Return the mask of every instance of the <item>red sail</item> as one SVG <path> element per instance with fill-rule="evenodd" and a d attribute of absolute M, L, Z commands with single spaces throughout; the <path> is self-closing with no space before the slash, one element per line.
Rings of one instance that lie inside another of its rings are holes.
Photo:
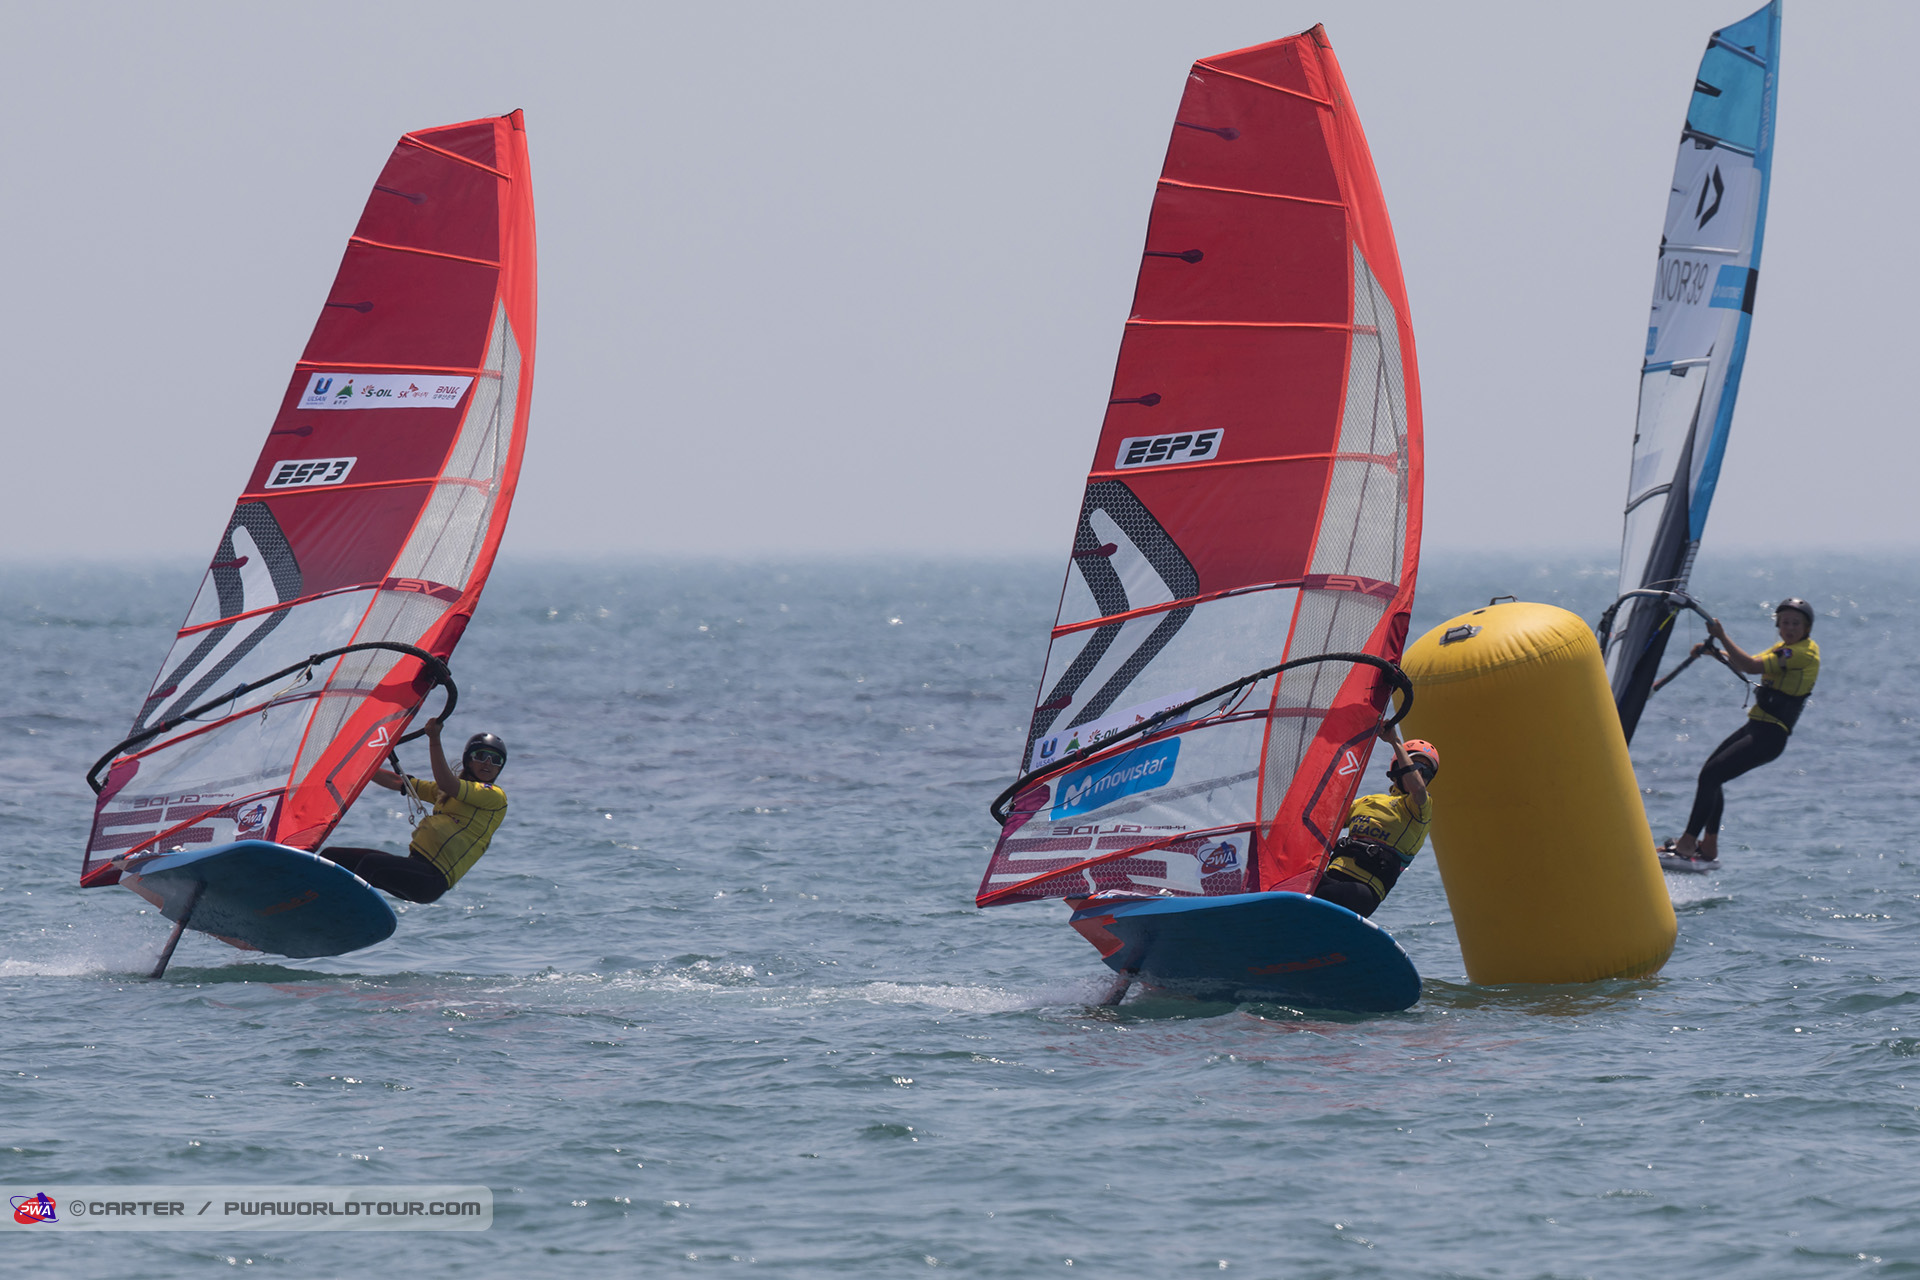
<path fill-rule="evenodd" d="M 503 532 L 518 475 L 530 407 L 536 324 L 535 234 L 525 135 L 518 113 L 411 133 L 401 139 L 381 171 L 260 453 L 178 637 L 133 722 L 134 735 L 317 653 L 369 640 L 408 644 L 443 658 L 451 654 L 480 596 Z M 257 837 L 311 850 L 334 828 L 420 706 L 429 684 L 420 659 L 378 649 L 323 661 L 288 680 L 216 706 L 115 760 L 98 800 L 81 883 L 114 883 L 116 858 Z"/>
<path fill-rule="evenodd" d="M 1398 658 L 1413 597 L 1421 520 L 1422 450 L 1413 338 L 1394 239 L 1365 138 L 1322 28 L 1194 64 L 1156 192 L 1135 299 L 1089 480 L 1048 661 L 1021 764 L 1033 781 L 1017 795 L 977 898 L 981 904 L 1102 892 L 1205 895 L 1311 887 L 1340 828 L 1369 753 L 1386 688 L 1380 670 L 1346 663 L 1309 665 L 1257 682 L 1088 756 L 1104 738 L 1280 661 L 1343 651 Z"/>

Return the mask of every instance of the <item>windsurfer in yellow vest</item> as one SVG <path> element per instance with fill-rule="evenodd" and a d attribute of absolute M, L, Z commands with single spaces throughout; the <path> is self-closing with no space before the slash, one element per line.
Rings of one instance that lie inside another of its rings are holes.
<path fill-rule="evenodd" d="M 1329 863 L 1313 895 L 1347 908 L 1364 917 L 1371 915 L 1423 846 L 1432 818 L 1432 802 L 1427 786 L 1437 774 L 1440 760 L 1434 745 L 1418 739 L 1402 743 L 1393 727 L 1382 727 L 1379 737 L 1393 746 L 1394 758 L 1387 771 L 1391 786 L 1387 793 L 1359 797 L 1351 805 L 1346 835 L 1335 844 Z"/>
<path fill-rule="evenodd" d="M 461 772 L 456 775 L 448 763 L 440 739 L 442 724 L 436 717 L 424 726 L 434 778 L 415 779 L 383 769 L 375 771 L 373 782 L 391 791 L 408 791 L 434 808 L 415 828 L 408 857 L 403 858 L 378 850 L 359 848 L 326 848 L 319 855 L 355 873 L 370 885 L 409 902 L 428 903 L 437 900 L 461 878 L 485 852 L 505 816 L 508 798 L 495 781 L 507 762 L 505 742 L 489 732 L 473 735 L 464 748 Z"/>
<path fill-rule="evenodd" d="M 1780 641 L 1757 654 L 1748 654 L 1731 641 L 1718 619 L 1711 620 L 1709 633 L 1725 647 L 1725 664 L 1737 671 L 1762 677 L 1747 723 L 1717 746 L 1700 771 L 1694 803 L 1684 834 L 1662 851 L 1701 862 L 1717 860 L 1717 841 L 1724 805 L 1723 784 L 1778 757 L 1785 750 L 1792 728 L 1816 682 L 1820 665 L 1819 647 L 1811 637 L 1814 608 L 1804 600 L 1789 597 L 1776 607 L 1775 622 Z M 1711 648 L 1710 641 L 1694 646 L 1695 655 Z"/>

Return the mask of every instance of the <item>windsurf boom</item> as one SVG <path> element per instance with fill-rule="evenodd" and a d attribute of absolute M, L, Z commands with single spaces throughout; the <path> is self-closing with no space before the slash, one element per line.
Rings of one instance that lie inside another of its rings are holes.
<path fill-rule="evenodd" d="M 1414 341 L 1393 236 L 1366 142 L 1323 29 L 1194 63 L 1170 138 L 1111 395 L 1077 522 L 1063 595 L 1015 784 L 992 807 L 1003 829 L 975 899 L 980 906 L 1047 898 L 1311 892 L 1365 767 L 1407 630 L 1420 539 L 1422 456 Z"/>
<path fill-rule="evenodd" d="M 130 861 L 250 839 L 312 851 L 334 829 L 439 680 L 480 596 L 503 532 L 520 466 L 531 396 L 536 315 L 536 250 L 525 137 L 520 113 L 405 134 L 380 172 L 308 343 L 175 642 L 106 768 L 82 865 L 82 885 L 114 884 Z"/>
<path fill-rule="evenodd" d="M 1618 598 L 1598 627 L 1623 730 L 1630 740 L 1650 693 L 1679 609 L 1693 607 L 1685 594 L 1724 456 L 1747 348 L 1758 281 L 1773 147 L 1782 0 L 1712 34 L 1700 64 L 1681 137 L 1657 262 L 1624 523 Z"/>

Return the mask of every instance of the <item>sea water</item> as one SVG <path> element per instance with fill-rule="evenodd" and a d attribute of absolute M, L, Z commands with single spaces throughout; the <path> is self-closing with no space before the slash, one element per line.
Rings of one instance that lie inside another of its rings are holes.
<path fill-rule="evenodd" d="M 510 816 L 486 858 L 438 904 L 404 907 L 393 939 L 356 955 L 304 962 L 252 957 L 189 933 L 163 982 L 144 981 L 168 926 L 134 894 L 75 884 L 92 801 L 81 775 L 123 733 L 195 586 L 196 566 L 0 569 L 0 1183 L 10 1198 L 58 1184 L 488 1185 L 494 1225 L 477 1233 L 6 1233 L 0 1264 L 6 1275 L 188 1277 L 235 1271 L 293 1276 L 976 1276 L 1683 1277 L 1919 1275 L 1920 899 L 1912 638 L 1920 619 L 1909 559 L 1813 558 L 1703 562 L 1696 587 L 1749 650 L 1771 641 L 1771 602 L 1793 593 L 1815 602 L 1825 667 L 1785 757 L 1730 787 L 1721 871 L 1668 879 L 1681 926 L 1674 957 L 1658 978 L 1549 988 L 1470 986 L 1431 857 L 1419 860 L 1378 914 L 1425 975 L 1423 1000 L 1398 1016 L 1357 1016 L 1137 996 L 1115 1011 L 1092 1007 L 1108 974 L 1054 903 L 976 911 L 971 901 L 995 832 L 985 808 L 1016 766 L 1061 580 L 1058 562 L 502 564 L 455 661 L 462 694 L 449 738 L 491 729 L 510 743 Z M 1679 831 L 1700 760 L 1742 719 L 1742 686 L 1704 661 L 1652 701 L 1633 747 L 1654 835 Z M 1414 631 L 1506 592 L 1596 616 L 1612 594 L 1612 558 L 1449 558 L 1425 564 Z M 395 797 L 370 790 L 337 838 L 404 851 L 409 828 Z M 1554 798 L 1569 824 L 1581 821 L 1578 790 Z"/>

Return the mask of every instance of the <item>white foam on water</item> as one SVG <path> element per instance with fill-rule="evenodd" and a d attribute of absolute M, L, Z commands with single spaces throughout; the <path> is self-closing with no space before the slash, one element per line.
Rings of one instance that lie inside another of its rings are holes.
<path fill-rule="evenodd" d="M 823 1003 L 853 998 L 877 1004 L 924 1006 L 958 1012 L 994 1013 L 1092 1003 L 1100 998 L 1109 984 L 1103 981 L 1079 981 L 1049 984 L 1043 988 L 1024 990 L 965 984 L 920 984 L 877 981 L 851 987 L 814 987 L 809 994 Z"/>
<path fill-rule="evenodd" d="M 12 953 L 0 959 L 0 979 L 15 977 L 143 976 L 151 971 L 172 925 L 156 912 L 148 912 L 132 918 L 72 925 L 7 940 Z"/>
<path fill-rule="evenodd" d="M 1708 901 L 1723 900 L 1731 896 L 1720 884 L 1721 875 L 1717 872 L 1703 873 L 1671 873 L 1663 875 L 1673 905 L 1677 908 L 1699 905 Z"/>

